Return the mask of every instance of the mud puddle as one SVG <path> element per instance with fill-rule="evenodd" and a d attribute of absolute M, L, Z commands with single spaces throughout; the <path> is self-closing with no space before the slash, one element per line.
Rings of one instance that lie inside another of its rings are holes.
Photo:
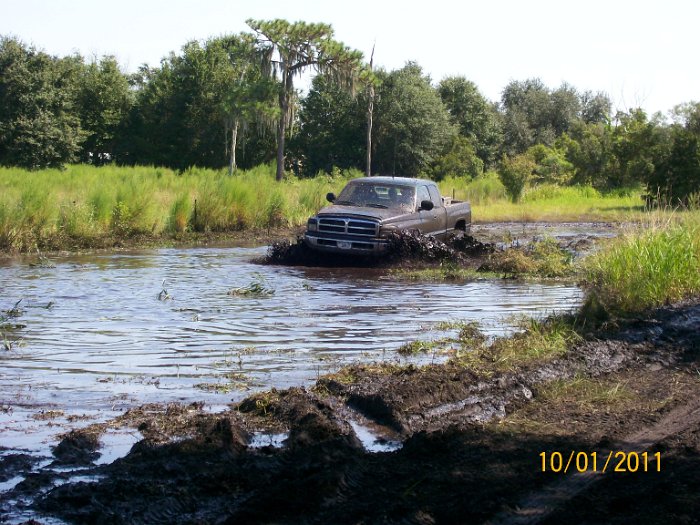
<path fill-rule="evenodd" d="M 502 515 L 529 494 L 544 490 L 563 476 L 540 471 L 540 453 L 551 450 L 608 452 L 645 426 L 664 425 L 664 415 L 686 402 L 700 406 L 700 385 L 697 380 L 700 307 L 697 303 L 663 309 L 612 332 L 599 332 L 574 346 L 564 358 L 539 366 L 491 374 L 459 376 L 460 370 L 442 364 L 431 367 L 363 368 L 346 371 L 346 381 L 335 387 L 322 377 L 313 390 L 294 388 L 254 394 L 222 413 L 205 413 L 200 405 L 150 406 L 130 411 L 118 420 L 120 425 L 139 428 L 144 438 L 121 460 L 80 472 L 85 481 L 59 484 L 38 498 L 41 511 L 76 523 L 192 523 L 361 523 L 481 523 Z M 595 511 L 594 497 L 584 495 L 561 509 L 568 522 L 578 523 L 577 512 L 622 523 L 631 512 L 644 523 L 666 523 L 692 516 L 698 505 L 695 495 L 699 446 L 695 419 L 664 430 L 657 447 L 672 470 L 608 479 L 597 493 L 607 514 Z M 577 375 L 605 385 L 627 385 L 634 390 L 599 408 L 586 397 L 557 398 L 545 404 L 537 393 L 549 383 Z M 377 422 L 393 419 L 403 423 L 399 448 L 377 439 Z M 505 413 L 479 419 L 470 419 L 459 401 L 472 398 L 483 413 L 495 413 L 490 407 L 505 402 Z M 633 487 L 645 512 L 630 511 L 625 502 L 627 487 Z M 515 388 L 530 390 L 533 396 L 510 397 Z M 654 505 L 660 505 L 668 514 L 649 512 Z M 439 419 L 424 416 L 439 407 Z M 556 523 L 560 514 L 550 512 L 547 518 Z M 388 448 L 371 451 L 368 442 Z M 352 392 L 369 402 L 358 403 Z M 360 411 L 361 423 L 352 418 Z M 516 418 L 521 410 L 527 419 Z"/>
<path fill-rule="evenodd" d="M 512 314 L 543 316 L 576 308 L 583 294 L 574 285 L 491 281 L 450 284 L 401 283 L 385 278 L 386 269 L 284 268 L 252 263 L 265 254 L 265 248 L 196 248 L 53 258 L 51 267 L 31 266 L 24 260 L 3 261 L 0 274 L 8 299 L 0 308 L 9 309 L 21 297 L 20 329 L 12 331 L 13 350 L 2 355 L 0 434 L 9 455 L 25 455 L 40 462 L 11 473 L 1 494 L 3 518 L 27 517 L 22 499 L 35 484 L 42 494 L 60 485 L 81 486 L 71 475 L 95 485 L 105 470 L 129 456 L 135 443 L 154 443 L 152 423 L 103 429 L 78 466 L 57 467 L 55 452 L 61 434 L 110 421 L 145 403 L 202 403 L 203 419 L 227 412 L 226 404 L 247 398 L 254 392 L 304 385 L 311 387 L 319 377 L 349 364 L 382 361 L 398 365 L 439 363 L 445 357 L 434 354 L 400 358 L 394 351 L 407 340 L 436 338 L 433 325 L 444 320 L 477 321 L 484 331 L 495 336 L 513 330 Z M 287 451 L 312 442 L 325 432 L 323 423 L 310 433 L 287 423 L 277 430 L 251 423 L 243 442 L 246 449 Z M 361 453 L 396 452 L 403 441 L 374 421 L 349 419 L 343 425 L 342 440 Z M 186 432 L 181 439 L 186 443 L 193 438 Z"/>

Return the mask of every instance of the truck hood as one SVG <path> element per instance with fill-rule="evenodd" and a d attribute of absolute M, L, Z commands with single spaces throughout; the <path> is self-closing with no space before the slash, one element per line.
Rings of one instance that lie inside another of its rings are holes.
<path fill-rule="evenodd" d="M 323 208 L 317 214 L 318 217 L 339 216 L 376 220 L 380 222 L 386 222 L 392 219 L 406 215 L 409 212 L 399 209 L 389 209 L 369 207 L 348 206 L 340 205 L 331 205 Z"/>

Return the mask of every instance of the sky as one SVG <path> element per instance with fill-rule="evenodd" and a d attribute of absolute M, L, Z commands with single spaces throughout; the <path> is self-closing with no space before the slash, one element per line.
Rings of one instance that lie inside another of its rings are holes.
<path fill-rule="evenodd" d="M 498 102 L 504 88 L 510 81 L 538 78 L 553 90 L 566 82 L 580 91 L 606 92 L 618 111 L 642 106 L 650 115 L 658 111 L 665 113 L 681 102 L 700 101 L 700 70 L 698 66 L 700 3 L 695 0 L 477 0 L 384 1 L 380 0 L 144 0 L 0 0 L 0 35 L 15 37 L 53 55 L 63 56 L 77 52 L 88 58 L 114 54 L 125 71 L 134 71 L 143 63 L 155 66 L 171 52 L 178 53 L 186 42 L 250 30 L 244 20 L 281 18 L 294 21 L 331 23 L 337 39 L 368 56 L 375 45 L 374 64 L 389 71 L 403 67 L 407 61 L 416 61 L 436 84 L 447 76 L 461 75 L 474 82 L 487 99 Z"/>

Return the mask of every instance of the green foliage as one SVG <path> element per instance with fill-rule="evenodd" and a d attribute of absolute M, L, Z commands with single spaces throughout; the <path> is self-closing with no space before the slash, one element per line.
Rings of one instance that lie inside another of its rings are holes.
<path fill-rule="evenodd" d="M 314 79 L 309 93 L 301 103 L 299 115 L 299 131 L 289 144 L 296 156 L 304 158 L 303 173 L 312 176 L 321 171 L 329 173 L 335 167 L 346 169 L 361 166 L 365 163 L 366 148 L 365 137 L 367 101 L 365 95 L 353 98 L 352 94 L 325 75 L 317 75 Z"/>
<path fill-rule="evenodd" d="M 607 187 L 608 178 L 614 166 L 614 158 L 611 129 L 608 124 L 594 123 L 589 124 L 578 123 L 572 127 L 569 134 L 565 133 L 557 140 L 557 148 L 565 152 L 566 159 L 573 165 L 574 174 L 571 182 L 575 184 L 590 185 L 600 188 Z"/>
<path fill-rule="evenodd" d="M 514 157 L 504 156 L 502 160 L 499 175 L 507 193 L 513 202 L 519 201 L 527 184 L 531 180 L 536 168 L 534 160 L 528 154 L 521 154 Z"/>
<path fill-rule="evenodd" d="M 76 160 L 80 145 L 84 138 L 79 121 L 73 110 L 75 82 L 81 63 L 78 57 L 57 59 L 13 39 L 2 37 L 0 41 L 0 164 L 20 166 L 30 169 L 49 167 L 60 167 L 65 163 Z"/>
<path fill-rule="evenodd" d="M 496 160 L 502 139 L 500 116 L 496 107 L 485 99 L 474 83 L 460 76 L 444 78 L 438 86 L 438 91 L 442 100 L 449 112 L 452 120 L 459 128 L 459 134 L 468 140 L 474 146 L 477 156 L 482 160 L 483 164 L 489 166 Z"/>
<path fill-rule="evenodd" d="M 680 204 L 697 209 L 700 192 L 700 103 L 689 103 L 675 109 L 677 121 L 670 127 L 666 151 L 661 148 L 657 149 L 658 154 L 656 158 L 655 168 L 646 180 L 649 196 L 661 198 L 662 203 L 666 202 L 675 205 Z"/>
<path fill-rule="evenodd" d="M 642 183 L 647 180 L 654 173 L 659 151 L 662 146 L 663 136 L 659 133 L 657 124 L 652 121 L 648 121 L 645 112 L 640 109 L 636 109 L 626 113 L 618 113 L 616 119 L 618 123 L 612 130 L 612 150 L 615 161 L 615 168 L 608 173 L 607 184 L 611 187 L 622 187 Z"/>
<path fill-rule="evenodd" d="M 267 21 L 248 19 L 246 22 L 256 34 L 258 51 L 264 67 L 269 76 L 278 79 L 279 120 L 277 127 L 277 159 L 276 180 L 282 180 L 284 173 L 285 151 L 285 134 L 292 120 L 292 98 L 294 94 L 294 79 L 303 72 L 313 67 L 319 72 L 327 74 L 338 83 L 354 91 L 354 86 L 364 68 L 362 61 L 362 53 L 354 50 L 333 39 L 334 33 L 330 25 L 321 23 L 315 24 L 300 22 L 291 23 L 281 19 Z"/>
<path fill-rule="evenodd" d="M 471 179 L 480 176 L 483 172 L 484 163 L 476 154 L 474 148 L 468 139 L 462 136 L 455 136 L 452 141 L 452 144 L 448 151 L 436 159 L 432 165 L 429 171 L 431 178 L 438 181 L 448 176 L 453 177 L 458 177 L 463 176 Z"/>
<path fill-rule="evenodd" d="M 580 95 L 573 86 L 563 83 L 557 90 L 550 90 L 538 79 L 529 79 L 524 81 L 513 81 L 507 85 L 502 94 L 504 141 L 504 151 L 510 154 L 522 153 L 535 144 L 542 144 L 546 146 L 552 146 L 557 138 L 565 133 L 569 133 L 576 125 L 600 123 L 608 121 L 610 104 L 608 97 L 600 93 L 594 95 L 588 91 Z"/>
<path fill-rule="evenodd" d="M 450 121 L 450 116 L 435 89 L 431 86 L 429 77 L 423 75 L 422 69 L 415 63 L 409 62 L 405 67 L 389 74 L 380 75 L 382 84 L 378 91 L 375 120 L 375 140 L 377 147 L 374 156 L 375 167 L 377 172 L 407 176 L 415 176 L 427 169 L 432 162 L 440 156 L 451 143 L 457 132 L 456 128 Z"/>
<path fill-rule="evenodd" d="M 120 70 L 115 57 L 103 57 L 99 63 L 95 61 L 81 68 L 76 94 L 76 105 L 81 127 L 85 134 L 85 140 L 82 145 L 80 157 L 86 162 L 99 165 L 113 158 L 121 129 L 134 101 L 127 77 Z"/>
<path fill-rule="evenodd" d="M 532 181 L 535 184 L 565 184 L 569 182 L 573 176 L 574 170 L 573 164 L 566 159 L 564 152 L 554 147 L 548 147 L 542 144 L 538 144 L 528 149 L 527 153 L 536 164 Z"/>

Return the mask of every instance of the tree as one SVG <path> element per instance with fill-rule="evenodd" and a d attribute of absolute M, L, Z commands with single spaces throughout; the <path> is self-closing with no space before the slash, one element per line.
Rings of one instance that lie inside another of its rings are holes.
<path fill-rule="evenodd" d="M 229 153 L 229 175 L 237 168 L 236 152 L 238 148 L 239 134 L 246 132 L 252 123 L 257 122 L 259 131 L 263 133 L 277 115 L 276 109 L 273 104 L 275 87 L 269 78 L 262 76 L 259 68 L 254 67 L 255 41 L 251 35 L 242 34 L 224 37 L 210 41 L 208 47 L 215 53 L 224 54 L 228 59 L 228 67 L 222 67 L 220 83 L 223 93 L 220 110 L 223 118 L 227 140 L 227 149 Z"/>
<path fill-rule="evenodd" d="M 416 176 L 422 171 L 427 169 L 451 144 L 453 137 L 457 134 L 457 130 L 450 120 L 450 116 L 437 91 L 431 84 L 429 77 L 423 75 L 421 67 L 417 63 L 409 62 L 406 66 L 389 74 L 377 72 L 382 83 L 378 91 L 376 107 L 376 138 L 377 148 L 374 155 L 375 167 L 381 172 L 406 176 Z"/>
<path fill-rule="evenodd" d="M 299 115 L 299 131 L 289 144 L 298 157 L 303 158 L 303 170 L 305 174 L 313 176 L 320 170 L 330 172 L 333 167 L 348 168 L 362 166 L 366 155 L 364 134 L 366 98 L 362 97 L 353 98 L 351 94 L 324 75 L 317 75 L 313 80 L 308 95 L 302 100 Z"/>
<path fill-rule="evenodd" d="M 248 51 L 244 37 L 232 35 L 213 39 L 203 43 L 193 41 L 186 44 L 179 55 L 172 54 L 162 61 L 159 68 L 142 67 L 136 81 L 137 101 L 130 116 L 128 134 L 130 143 L 122 145 L 129 157 L 125 161 L 130 163 L 153 164 L 183 169 L 193 165 L 216 168 L 236 164 L 235 150 L 248 150 L 258 145 L 258 141 L 250 140 L 244 145 L 240 144 L 239 130 L 258 120 L 258 116 L 264 113 L 260 107 L 269 107 L 271 95 Z M 253 150 L 247 154 L 249 160 L 268 161 Z"/>
<path fill-rule="evenodd" d="M 612 104 L 608 95 L 602 92 L 594 93 L 590 91 L 585 91 L 581 96 L 581 118 L 586 124 L 601 123 L 608 123 L 610 120 Z"/>
<path fill-rule="evenodd" d="M 681 105 L 674 108 L 674 122 L 670 128 L 669 133 L 667 147 L 661 147 L 657 149 L 657 158 L 654 171 L 649 176 L 647 182 L 647 189 L 650 196 L 658 196 L 664 201 L 675 205 L 679 203 L 696 206 L 700 205 L 700 103 L 695 102 Z"/>
<path fill-rule="evenodd" d="M 536 165 L 533 174 L 532 180 L 535 184 L 542 183 L 548 183 L 562 185 L 567 184 L 571 179 L 574 172 L 574 165 L 566 159 L 565 152 L 556 147 L 548 147 L 542 144 L 538 144 L 528 149 L 527 154 L 532 158 Z"/>
<path fill-rule="evenodd" d="M 459 133 L 470 141 L 479 157 L 486 166 L 494 162 L 502 142 L 502 135 L 500 117 L 495 106 L 486 100 L 474 83 L 463 77 L 458 76 L 443 79 L 438 86 L 438 91 L 442 100 L 449 112 L 453 123 L 459 127 Z"/>
<path fill-rule="evenodd" d="M 502 94 L 504 141 L 504 150 L 511 154 L 522 153 L 535 144 L 542 144 L 549 147 L 553 146 L 556 140 L 564 134 L 569 132 L 582 120 L 586 123 L 606 123 L 609 119 L 610 101 L 604 94 L 587 92 L 581 95 L 571 85 L 564 83 L 555 90 L 550 90 L 538 79 L 531 79 L 524 81 L 514 81 L 508 84 Z"/>
<path fill-rule="evenodd" d="M 436 159 L 431 167 L 430 172 L 431 178 L 439 181 L 446 177 L 463 177 L 474 178 L 483 174 L 484 167 L 484 163 L 476 154 L 474 147 L 469 139 L 460 135 L 456 135 L 453 139 L 450 147 L 446 153 Z"/>
<path fill-rule="evenodd" d="M 512 154 L 525 152 L 530 146 L 539 143 L 551 146 L 557 136 L 551 120 L 551 94 L 549 89 L 544 85 L 540 79 L 529 79 L 524 81 L 512 81 L 503 90 L 501 102 L 504 112 L 504 128 L 505 150 Z"/>
<path fill-rule="evenodd" d="M 59 59 L 48 55 L 24 44 L 17 40 L 3 37 L 0 41 L 0 164 L 20 166 L 31 169 L 50 167 L 60 167 L 76 160 L 84 137 L 74 106 L 76 80 L 83 61 L 78 56 Z"/>
<path fill-rule="evenodd" d="M 617 124 L 612 131 L 612 150 L 616 163 L 615 168 L 609 175 L 609 186 L 614 187 L 630 186 L 643 183 L 653 174 L 658 157 L 658 150 L 661 146 L 662 136 L 659 132 L 658 123 L 647 119 L 646 113 L 641 109 L 634 109 L 627 113 L 619 112 L 616 117 Z"/>
<path fill-rule="evenodd" d="M 118 136 L 134 100 L 127 77 L 120 70 L 115 58 L 111 56 L 103 57 L 100 62 L 94 61 L 83 68 L 80 74 L 76 100 L 78 113 L 82 128 L 85 132 L 86 136 L 82 146 L 81 156 L 85 161 L 100 164 L 108 157 L 114 156 Z"/>
<path fill-rule="evenodd" d="M 530 155 L 526 154 L 521 154 L 513 157 L 503 156 L 499 172 L 499 177 L 512 201 L 518 203 L 527 184 L 531 180 L 536 168 L 536 164 Z"/>
<path fill-rule="evenodd" d="M 331 26 L 326 24 L 310 24 L 303 22 L 292 23 L 280 19 L 265 21 L 248 19 L 246 22 L 256 34 L 263 65 L 269 75 L 279 79 L 279 91 L 278 96 L 280 113 L 277 129 L 277 164 L 276 179 L 281 180 L 284 174 L 285 148 L 285 135 L 291 119 L 290 102 L 294 92 L 294 78 L 310 68 L 330 75 L 339 83 L 353 89 L 355 81 L 362 70 L 362 53 L 353 50 L 332 38 L 334 34 Z"/>

